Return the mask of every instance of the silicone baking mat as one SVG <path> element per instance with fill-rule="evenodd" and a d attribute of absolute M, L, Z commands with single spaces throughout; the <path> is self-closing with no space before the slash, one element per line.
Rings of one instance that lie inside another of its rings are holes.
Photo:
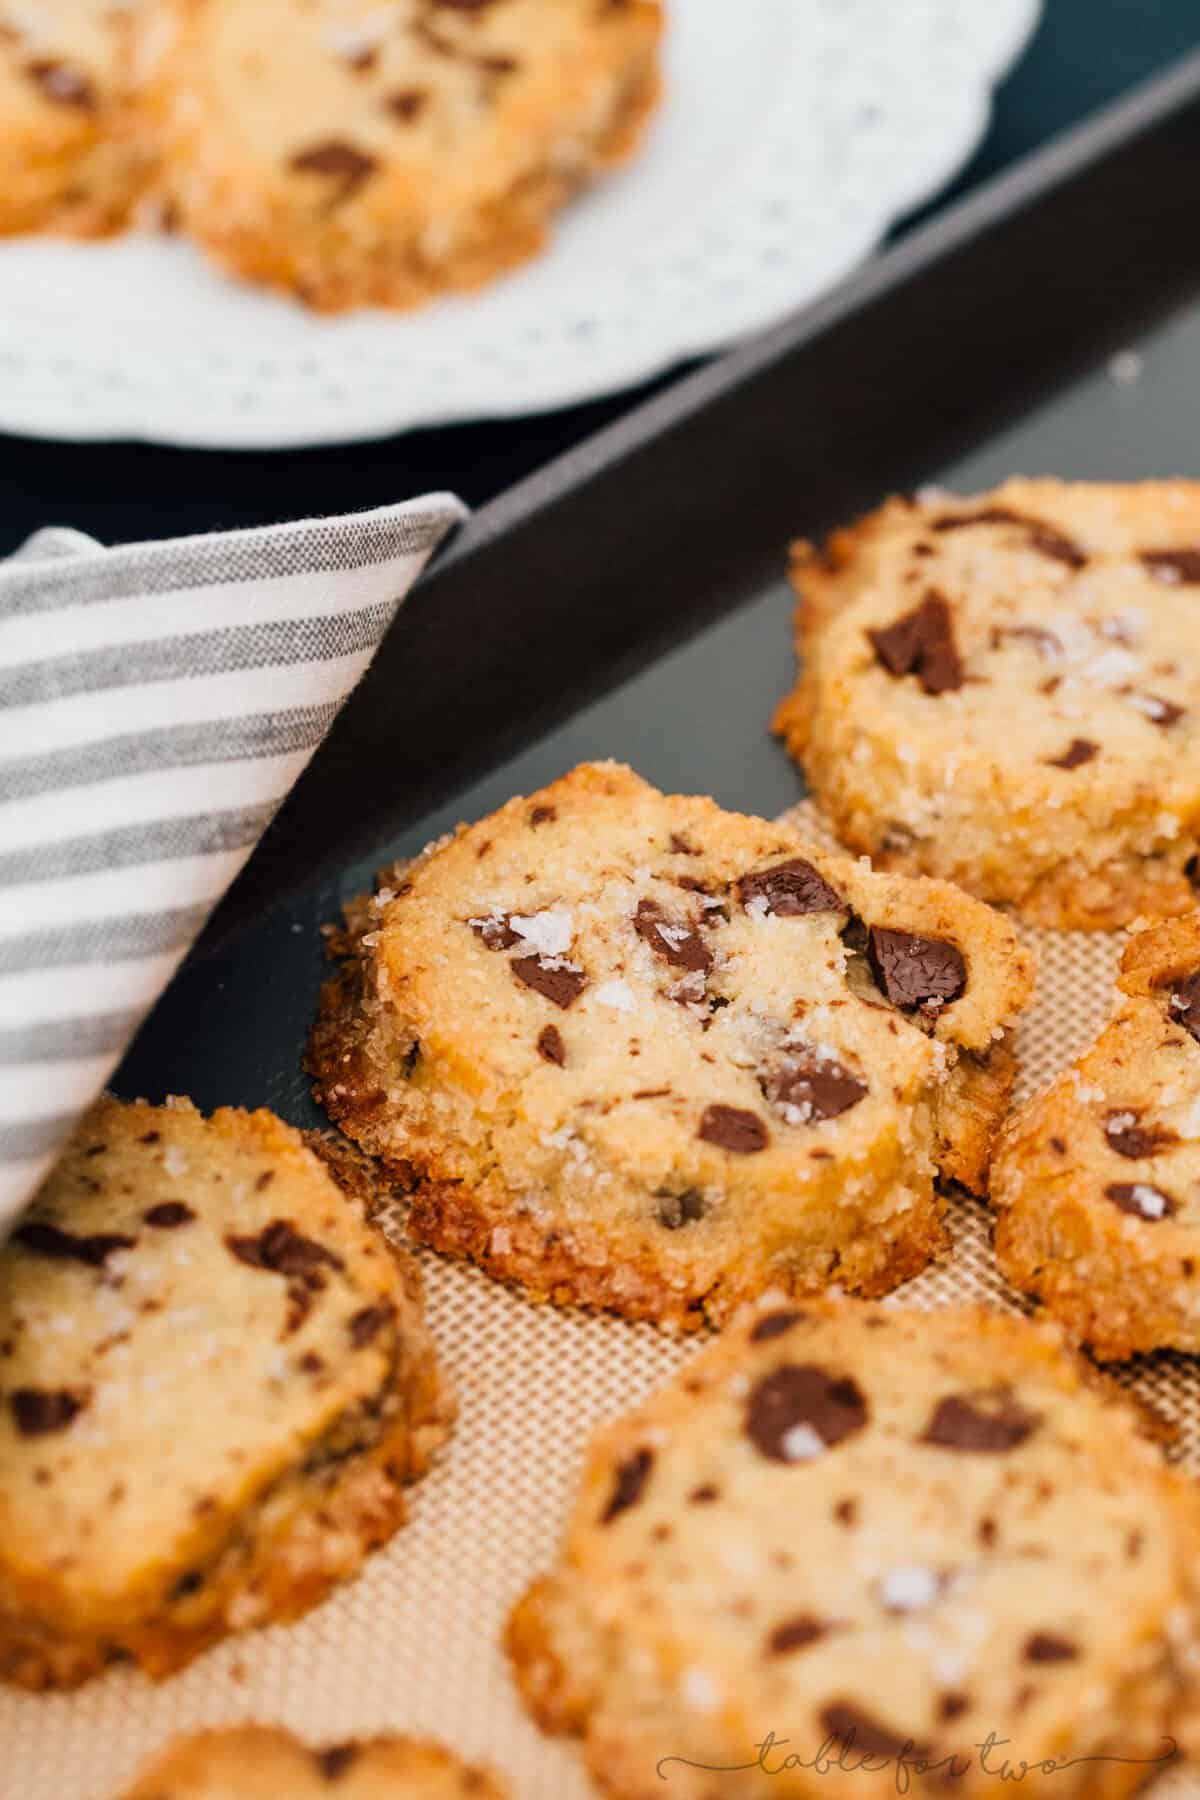
<path fill-rule="evenodd" d="M 435 1736 L 506 1775 L 518 1800 L 588 1800 L 594 1793 L 571 1745 L 541 1738 L 521 1711 L 498 1643 L 506 1613 L 530 1579 L 552 1560 L 588 1434 L 667 1377 L 697 1346 L 666 1341 L 651 1328 L 531 1305 L 474 1270 L 422 1252 L 432 1330 L 460 1393 L 461 1414 L 453 1440 L 429 1477 L 412 1491 L 411 1521 L 355 1582 L 299 1623 L 230 1640 L 160 1686 L 123 1667 L 70 1695 L 32 1695 L 0 1689 L 0 1793 L 4 1800 L 109 1800 L 147 1757 L 178 1731 L 252 1720 L 286 1724 L 314 1743 L 392 1728 Z M 1031 933 L 1041 961 L 1037 997 L 1020 1028 L 1020 1098 L 1041 1086 L 1086 1043 L 1107 1014 L 1122 938 L 1078 933 Z M 998 1275 L 990 1249 L 986 1206 L 965 1202 L 952 1208 L 953 1252 L 897 1293 L 893 1303 L 928 1308 L 967 1298 L 1018 1311 L 1021 1304 Z M 1178 1428 L 1173 1454 L 1200 1472 L 1200 1360 L 1161 1355 L 1133 1362 L 1116 1375 Z M 1200 1777 L 1178 1769 L 1155 1786 L 1155 1800 L 1200 1800 Z M 788 820 L 823 839 L 806 807 Z"/>

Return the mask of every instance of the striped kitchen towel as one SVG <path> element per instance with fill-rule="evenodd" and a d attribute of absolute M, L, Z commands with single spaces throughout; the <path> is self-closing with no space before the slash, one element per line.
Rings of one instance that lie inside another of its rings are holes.
<path fill-rule="evenodd" d="M 366 669 L 405 594 L 438 543 L 467 510 L 453 495 L 439 494 L 352 516 L 106 549 L 74 530 L 43 530 L 0 568 L 0 1234 L 36 1188 L 78 1115 L 104 1085 L 136 1030 Z"/>

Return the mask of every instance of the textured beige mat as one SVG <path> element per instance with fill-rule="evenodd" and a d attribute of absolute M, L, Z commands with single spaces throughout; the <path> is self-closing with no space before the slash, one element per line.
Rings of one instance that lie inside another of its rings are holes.
<path fill-rule="evenodd" d="M 461 1393 L 461 1422 L 447 1453 L 412 1497 L 412 1521 L 356 1582 L 298 1624 L 232 1640 L 161 1686 L 121 1669 L 71 1695 L 34 1696 L 0 1689 L 0 1795 L 3 1800 L 108 1800 L 149 1753 L 181 1729 L 252 1719 L 284 1723 L 316 1742 L 392 1727 L 434 1735 L 507 1774 L 518 1800 L 587 1800 L 592 1793 L 569 1746 L 542 1741 L 518 1708 L 496 1640 L 508 1606 L 552 1556 L 584 1443 L 593 1425 L 619 1412 L 669 1374 L 690 1351 L 661 1339 L 652 1329 L 532 1307 L 472 1270 L 423 1255 L 433 1332 Z M 1088 1040 L 1107 1012 L 1120 941 L 1093 935 L 1038 933 L 1040 988 L 1021 1031 L 1022 1094 L 1041 1085 Z M 954 1253 L 901 1291 L 896 1302 L 928 1307 L 970 1297 L 1011 1309 L 1019 1305 L 996 1271 L 989 1247 L 986 1208 L 966 1203 L 953 1212 Z M 1160 1356 L 1131 1364 L 1121 1377 L 1178 1426 L 1177 1456 L 1200 1471 L 1200 1360 Z M 1200 1777 L 1180 1771 L 1155 1786 L 1154 1800 L 1200 1800 Z M 802 810 L 793 821 L 812 830 Z"/>

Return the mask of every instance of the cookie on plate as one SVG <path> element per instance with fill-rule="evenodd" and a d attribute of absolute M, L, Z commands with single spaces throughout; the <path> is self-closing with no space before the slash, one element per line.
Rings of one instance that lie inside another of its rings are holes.
<path fill-rule="evenodd" d="M 448 0 L 273 0 L 174 0 L 177 39 L 161 60 L 150 95 L 167 156 L 170 191 L 181 226 L 232 272 L 293 291 L 313 307 L 334 310 L 367 304 L 409 308 L 444 290 L 476 287 L 541 249 L 552 217 L 575 189 L 631 151 L 656 98 L 660 0 L 490 0 L 485 4 Z"/>
<path fill-rule="evenodd" d="M 343 1743 L 310 1750 L 285 1731 L 252 1726 L 232 1730 L 207 1732 L 177 1743 L 148 1767 L 122 1800 L 321 1800 L 332 1793 L 340 1800 L 505 1800 L 508 1791 L 484 1771 L 466 1765 L 438 1745 L 397 1737 Z"/>
<path fill-rule="evenodd" d="M 34 1688 L 79 1683 L 117 1656 L 134 1658 L 152 1677 L 166 1675 L 227 1632 L 299 1615 L 358 1567 L 404 1520 L 403 1486 L 425 1470 L 453 1411 L 435 1362 L 414 1267 L 395 1256 L 297 1133 L 266 1112 L 219 1111 L 208 1121 L 183 1100 L 160 1108 L 105 1099 L 94 1108 L 0 1254 L 0 1677 Z"/>
<path fill-rule="evenodd" d="M 992 1197 L 998 1211 L 995 1238 L 1000 1267 L 1016 1286 L 1041 1298 L 1073 1337 L 1107 1360 L 1164 1347 L 1200 1352 L 1200 913 L 1135 934 L 1124 952 L 1113 1014 L 1091 1047 L 1045 1091 L 1012 1115 L 993 1168 Z"/>
<path fill-rule="evenodd" d="M 318 1098 L 341 1127 L 411 1192 L 411 1233 L 557 1302 L 599 1305 L 678 1329 L 720 1319 L 768 1287 L 883 1292 L 921 1268 L 941 1242 L 938 1171 L 979 1190 L 1014 1073 L 1005 1029 L 1031 992 L 1031 959 L 1003 917 L 946 884 L 876 874 L 854 860 L 820 851 L 787 827 L 722 811 L 709 799 L 663 795 L 621 765 L 583 765 L 552 786 L 435 845 L 351 913 L 351 930 L 332 939 L 342 969 L 326 990 L 307 1056 Z"/>
<path fill-rule="evenodd" d="M 0 0 L 0 235 L 45 230 L 100 236 L 124 225 L 151 172 L 153 157 L 147 136 L 139 125 L 131 89 L 131 71 L 136 59 L 135 37 L 143 0 Z"/>
<path fill-rule="evenodd" d="M 814 1800 L 832 1790 L 874 1800 L 900 1793 L 993 1796 L 1003 1767 L 1056 1759 L 1053 1781 L 1033 1771 L 1031 1791 L 1068 1800 L 1118 1800 L 1143 1784 L 1194 1700 L 1198 1606 L 1194 1577 L 1200 1506 L 1194 1486 L 1166 1468 L 1129 1402 L 1063 1349 L 1056 1330 L 968 1307 L 924 1315 L 846 1301 L 760 1304 L 636 1412 L 595 1438 L 556 1568 L 532 1587 L 511 1616 L 507 1642 L 525 1700 L 544 1730 L 582 1735 L 589 1769 L 616 1800 L 670 1793 L 682 1800 Z"/>
<path fill-rule="evenodd" d="M 893 501 L 817 549 L 795 547 L 800 683 L 779 709 L 775 722 L 840 839 L 885 867 L 944 877 L 991 901 L 1012 902 L 1040 926 L 1108 929 L 1145 917 L 1176 916 L 1194 907 L 1200 813 L 1200 643 L 1193 614 L 1200 597 L 1200 483 L 1177 481 L 1124 486 L 1016 479 L 970 500 L 937 494 Z"/>

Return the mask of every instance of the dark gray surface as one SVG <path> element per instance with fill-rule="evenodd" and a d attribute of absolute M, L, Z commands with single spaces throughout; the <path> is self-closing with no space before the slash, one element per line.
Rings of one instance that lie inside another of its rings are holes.
<path fill-rule="evenodd" d="M 780 579 L 752 600 L 494 769 L 334 882 L 301 888 L 259 926 L 185 968 L 132 1051 L 117 1081 L 118 1092 L 156 1098 L 182 1087 L 205 1109 L 219 1104 L 270 1105 L 297 1123 L 318 1123 L 298 1061 L 322 973 L 318 926 L 336 914 L 339 899 L 368 885 L 374 868 L 391 857 L 409 855 L 459 820 L 480 818 L 516 793 L 528 793 L 587 757 L 623 759 L 664 789 L 710 793 L 726 806 L 772 816 L 800 798 L 803 783 L 767 730 L 771 709 L 793 680 L 789 591 L 782 577 L 786 547 L 779 544 Z M 1133 346 L 1142 359 L 1140 377 L 1125 385 L 1105 362 L 942 471 L 913 468 L 912 484 L 931 479 L 966 493 L 1018 472 L 1116 480 L 1200 473 L 1200 306 L 1173 316 Z M 386 770 L 367 770 L 363 781 L 387 780 Z M 614 596 L 614 603 L 637 605 L 637 593 Z M 564 626 L 564 656 L 569 654 L 569 629 Z"/>

